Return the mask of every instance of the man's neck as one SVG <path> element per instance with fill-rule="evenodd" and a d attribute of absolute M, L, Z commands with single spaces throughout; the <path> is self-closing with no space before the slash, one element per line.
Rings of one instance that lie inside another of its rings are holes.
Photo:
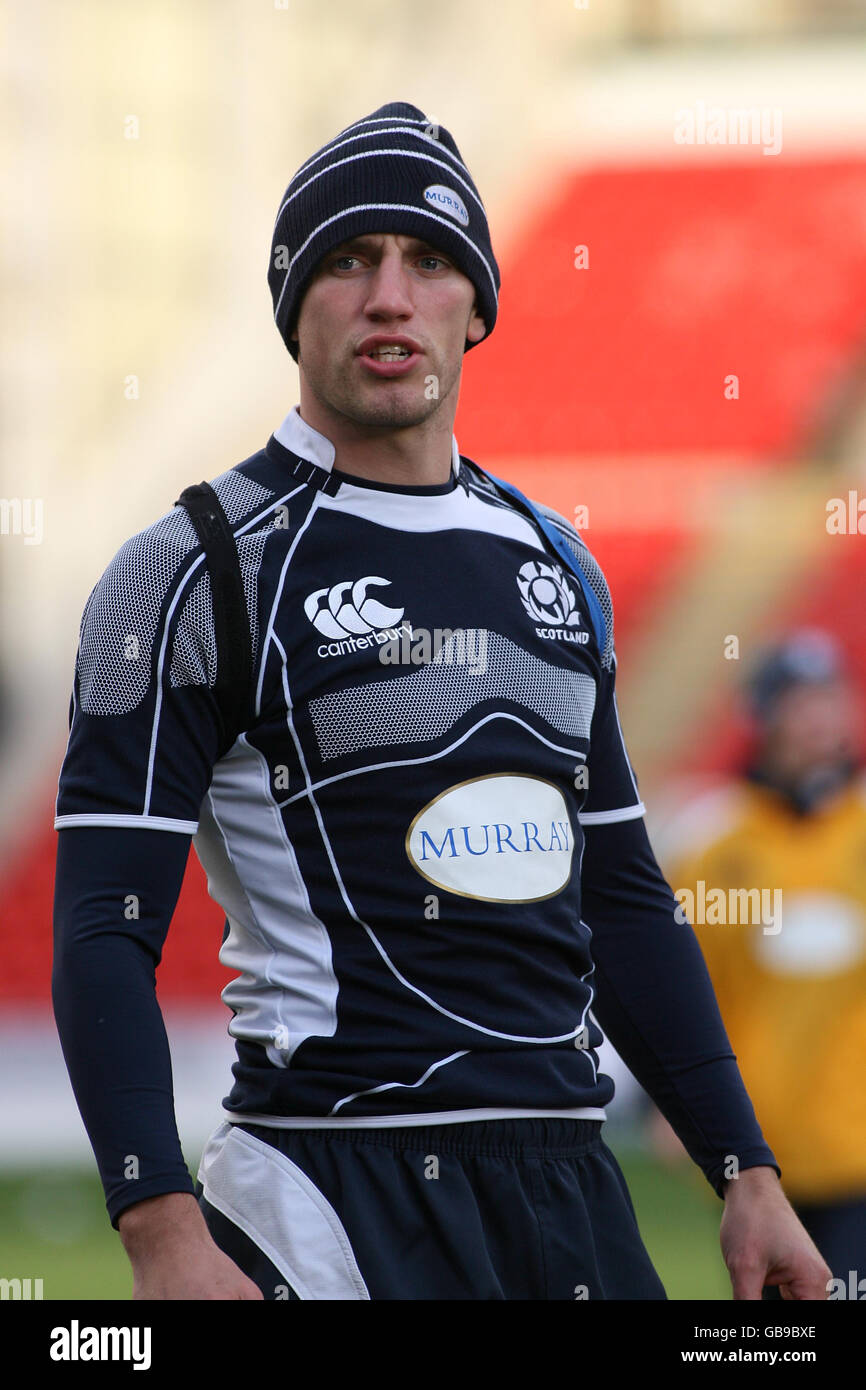
<path fill-rule="evenodd" d="M 334 447 L 334 469 L 353 476 L 387 484 L 424 486 L 448 483 L 452 470 L 453 415 L 441 408 L 421 424 L 400 429 L 363 425 L 324 409 L 316 399 L 303 393 L 298 410 L 303 421 L 330 440 Z"/>

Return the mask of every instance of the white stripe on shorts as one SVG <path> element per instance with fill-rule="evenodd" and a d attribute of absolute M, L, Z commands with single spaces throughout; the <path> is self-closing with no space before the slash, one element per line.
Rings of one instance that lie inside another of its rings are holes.
<path fill-rule="evenodd" d="M 205 1146 L 198 1172 L 205 1199 L 249 1236 L 280 1272 L 301 1300 L 369 1300 L 370 1296 L 344 1228 L 332 1206 L 301 1169 L 273 1147 L 226 1121 L 218 1126 Z"/>

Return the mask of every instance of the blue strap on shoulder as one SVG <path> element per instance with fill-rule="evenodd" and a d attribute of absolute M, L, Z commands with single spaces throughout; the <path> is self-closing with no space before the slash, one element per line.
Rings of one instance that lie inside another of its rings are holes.
<path fill-rule="evenodd" d="M 599 651 L 603 655 L 607 644 L 607 625 L 601 606 L 576 554 L 570 547 L 558 529 L 540 513 L 524 494 L 513 484 L 495 476 L 483 469 L 473 460 L 474 466 L 495 484 L 513 498 L 537 525 L 565 565 L 578 580 L 589 612 Z"/>

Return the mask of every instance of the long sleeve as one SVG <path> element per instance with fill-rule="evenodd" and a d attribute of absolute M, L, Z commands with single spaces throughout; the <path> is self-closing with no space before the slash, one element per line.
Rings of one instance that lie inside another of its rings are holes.
<path fill-rule="evenodd" d="M 55 944 L 52 989 L 55 1017 L 67 1068 L 104 1187 L 108 1212 L 114 1227 L 123 1209 L 142 1199 L 168 1192 L 194 1192 L 192 1180 L 183 1158 L 175 1120 L 169 1047 L 155 991 L 155 972 L 181 886 L 191 837 L 152 829 L 89 827 L 62 829 L 59 835 L 54 911 Z"/>
<path fill-rule="evenodd" d="M 689 1154 L 721 1197 L 728 1161 L 735 1156 L 740 1169 L 762 1165 L 780 1168 L 765 1142 L 726 1034 L 703 956 L 691 925 L 675 916 L 679 906 L 656 861 L 642 818 L 587 826 L 582 872 L 584 920 L 593 932 L 592 948 L 596 969 L 594 1016 L 627 1065 L 670 1123 Z"/>
<path fill-rule="evenodd" d="M 69 740 L 59 780 L 55 825 L 59 832 L 55 897 L 53 995 L 56 1021 L 73 1088 L 97 1160 L 113 1225 L 126 1205 L 165 1191 L 194 1191 L 181 1153 L 174 1116 L 169 1048 L 155 992 L 155 971 L 178 897 L 199 811 L 225 740 L 217 697 L 209 576 L 190 519 L 178 508 L 123 545 L 93 590 L 83 614 L 71 701 Z"/>

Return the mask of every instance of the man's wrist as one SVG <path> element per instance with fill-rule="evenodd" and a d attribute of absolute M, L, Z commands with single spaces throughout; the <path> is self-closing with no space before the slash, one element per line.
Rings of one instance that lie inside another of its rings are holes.
<path fill-rule="evenodd" d="M 164 1245 L 175 1237 L 206 1227 L 196 1196 L 188 1192 L 170 1192 L 146 1198 L 129 1206 L 118 1216 L 117 1229 L 125 1249 L 130 1256 L 145 1253 L 157 1243 Z"/>
<path fill-rule="evenodd" d="M 724 1180 L 722 1188 L 725 1201 L 735 1191 L 752 1191 L 764 1188 L 768 1190 L 780 1188 L 780 1183 L 778 1174 L 775 1168 L 769 1165 L 757 1165 L 739 1170 L 735 1175 Z"/>

